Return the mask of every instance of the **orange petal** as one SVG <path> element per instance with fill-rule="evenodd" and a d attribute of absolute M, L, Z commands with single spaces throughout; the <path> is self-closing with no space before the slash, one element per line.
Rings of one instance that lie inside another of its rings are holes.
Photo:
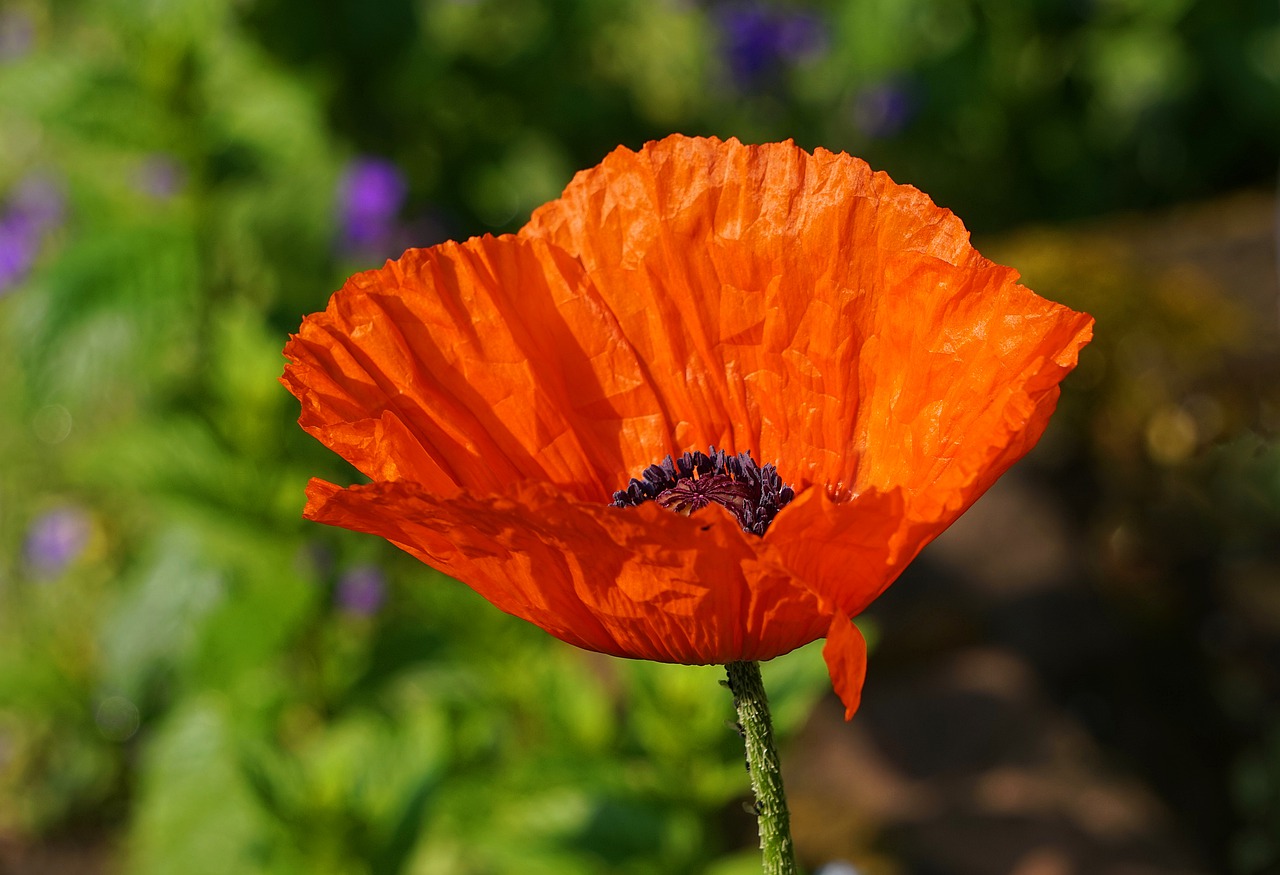
<path fill-rule="evenodd" d="M 916 265 L 909 274 L 897 275 L 912 266 L 898 262 L 885 265 L 885 287 L 914 291 L 883 294 L 870 338 L 862 347 L 858 361 L 860 401 L 854 436 L 857 463 L 848 485 L 853 496 L 870 489 L 903 489 L 910 518 L 948 525 L 1039 439 L 1057 402 L 1060 382 L 1075 365 L 1079 351 L 1092 335 L 1092 318 L 1040 298 L 1016 283 L 1014 271 L 975 260 L 964 270 L 939 262 Z"/>
<path fill-rule="evenodd" d="M 411 479 L 444 495 L 464 488 L 497 493 L 513 480 L 551 482 L 578 496 L 602 502 L 625 483 L 625 474 L 669 453 L 667 415 L 649 385 L 648 375 L 576 261 L 543 242 L 505 238 L 484 238 L 407 252 L 400 260 L 351 278 L 323 313 L 309 316 L 284 351 L 290 361 L 282 381 L 302 401 L 302 426 L 374 480 Z"/>
<path fill-rule="evenodd" d="M 580 259 L 622 330 L 650 369 L 656 392 L 675 419 L 675 443 L 682 448 L 715 444 L 777 462 L 784 478 L 801 486 L 816 483 L 846 491 L 903 489 L 909 506 L 925 490 L 924 502 L 960 510 L 989 485 L 986 466 L 1022 455 L 1042 429 L 1058 385 L 1088 337 L 1091 320 L 1017 286 L 1015 271 L 989 263 L 972 248 L 962 222 L 911 186 L 899 186 L 855 157 L 818 150 L 812 155 L 788 143 L 757 146 L 673 136 L 637 151 L 615 150 L 596 168 L 577 174 L 561 198 L 536 210 L 521 236 L 552 241 Z"/>
<path fill-rule="evenodd" d="M 822 654 L 828 666 L 834 689 L 845 707 L 845 720 L 851 720 L 859 706 L 867 668 L 867 651 L 865 639 L 857 627 L 847 615 L 837 615 L 831 622 Z"/>
<path fill-rule="evenodd" d="M 821 488 L 811 488 L 802 493 L 776 517 L 765 537 L 788 572 L 822 598 L 825 612 L 856 616 L 887 588 L 936 531 L 936 527 L 923 524 L 912 525 L 905 517 L 904 499 L 900 491 L 867 493 L 851 501 L 833 502 Z"/>
<path fill-rule="evenodd" d="M 613 655 L 690 664 L 769 659 L 822 636 L 829 621 L 819 609 L 818 598 L 783 571 L 763 540 L 744 534 L 732 516 L 716 506 L 688 519 L 651 504 L 626 510 L 573 500 L 545 484 L 520 483 L 498 497 L 461 492 L 445 499 L 404 480 L 346 488 L 312 480 L 305 514 L 309 519 L 382 536 L 433 567 L 464 582 L 502 610 L 532 622 L 566 642 Z"/>

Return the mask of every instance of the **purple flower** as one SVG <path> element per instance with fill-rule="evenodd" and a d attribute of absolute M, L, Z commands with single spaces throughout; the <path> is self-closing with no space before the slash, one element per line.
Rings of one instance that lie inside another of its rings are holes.
<path fill-rule="evenodd" d="M 34 262 L 39 243 L 38 237 L 32 233 L 29 225 L 18 217 L 7 215 L 0 215 L 0 294 L 8 290 L 19 282 L 27 273 Z"/>
<path fill-rule="evenodd" d="M 335 600 L 340 610 L 348 614 L 362 616 L 371 616 L 377 612 L 385 600 L 386 590 L 385 577 L 378 567 L 370 565 L 354 566 L 342 574 L 338 581 L 335 596 Z"/>
<path fill-rule="evenodd" d="M 407 184 L 403 174 L 395 164 L 385 159 L 365 156 L 349 163 L 340 180 L 338 188 L 338 206 L 343 243 L 347 249 L 362 252 L 385 250 L 396 235 L 398 217 L 407 193 Z"/>
<path fill-rule="evenodd" d="M 172 156 L 162 153 L 156 153 L 147 157 L 138 168 L 134 178 L 134 184 L 139 191 L 157 200 L 167 200 L 178 194 L 186 184 L 186 173 L 182 164 Z"/>
<path fill-rule="evenodd" d="M 0 13 L 0 63 L 15 61 L 22 58 L 30 52 L 35 40 L 35 24 L 30 15 L 23 10 L 11 9 Z"/>
<path fill-rule="evenodd" d="M 65 197 L 61 186 L 51 177 L 41 174 L 30 174 L 22 179 L 10 196 L 9 211 L 29 223 L 37 233 L 44 233 L 61 224 L 65 211 Z"/>
<path fill-rule="evenodd" d="M 732 74 L 739 85 L 750 88 L 759 85 L 765 78 L 778 72 L 781 68 L 798 62 L 821 51 L 826 45 L 826 30 L 824 22 L 815 12 L 772 8 L 759 2 L 745 3 L 736 2 L 720 5 L 715 16 L 722 35 L 722 51 Z"/>
<path fill-rule="evenodd" d="M 65 209 L 65 200 L 60 187 L 49 177 L 32 175 L 23 179 L 11 193 L 0 214 L 0 294 L 9 289 L 23 279 L 32 267 L 44 236 L 63 221 Z"/>
<path fill-rule="evenodd" d="M 88 513 L 79 507 L 65 506 L 42 513 L 33 520 L 27 532 L 24 547 L 26 562 L 37 577 L 47 579 L 56 577 L 82 555 L 89 542 L 92 530 L 92 521 Z"/>
<path fill-rule="evenodd" d="M 916 104 L 909 89 L 900 83 L 888 81 L 863 87 L 854 98 L 853 118 L 856 128 L 867 137 L 879 139 L 893 136 L 903 130 L 915 114 Z"/>

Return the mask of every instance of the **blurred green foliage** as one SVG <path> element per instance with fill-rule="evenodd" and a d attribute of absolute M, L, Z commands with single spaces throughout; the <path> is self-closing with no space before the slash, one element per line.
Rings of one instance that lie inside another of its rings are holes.
<path fill-rule="evenodd" d="M 715 670 L 617 662 L 570 650 L 375 540 L 303 523 L 299 511 L 309 475 L 350 483 L 357 477 L 296 427 L 294 401 L 277 385 L 284 337 L 348 275 L 410 245 L 512 228 L 611 148 L 681 130 L 855 151 L 985 228 L 1157 203 L 1268 177 L 1280 137 L 1280 18 L 1273 2 L 926 0 L 793 4 L 628 0 L 321 0 L 12 0 L 0 10 L 0 208 L 0 488 L 0 836 L 25 842 L 76 831 L 111 834 L 123 872 L 622 873 L 753 872 L 751 821 L 734 813 L 746 790 L 738 738 L 722 724 L 732 712 Z M 1178 462 L 1182 387 L 1169 377 L 1167 398 L 1111 372 L 1084 409 L 1063 411 L 1081 434 L 1101 406 L 1123 445 L 1102 450 L 1123 485 L 1129 454 Z M 1247 541 L 1261 506 L 1276 514 L 1275 445 L 1218 454 L 1205 481 L 1225 485 Z M 340 193 L 355 158 L 378 155 L 405 184 L 406 201 L 390 194 L 378 232 L 354 241 Z M 782 737 L 790 736 L 829 683 L 812 647 L 765 667 Z M 1257 871 L 1278 852 L 1265 838 L 1280 768 L 1262 788 L 1242 764 L 1239 795 L 1253 825 L 1239 834 L 1241 872 Z M 1174 306 L 1172 328 L 1133 312 L 1107 314 L 1136 332 L 1179 331 L 1179 350 L 1232 327 Z M 385 602 L 354 603 L 342 591 L 357 567 L 386 576 Z M 1108 312 L 1112 289 L 1075 304 Z M 1249 756 L 1274 764 L 1275 734 Z M 1093 247 L 1056 262 L 1076 270 Z M 1270 484 L 1244 495 L 1231 484 Z"/>

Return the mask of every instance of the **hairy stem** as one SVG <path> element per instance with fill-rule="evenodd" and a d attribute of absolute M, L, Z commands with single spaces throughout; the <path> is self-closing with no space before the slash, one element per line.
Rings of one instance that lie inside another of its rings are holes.
<path fill-rule="evenodd" d="M 754 794 L 763 859 L 763 875 L 797 875 L 789 818 L 767 700 L 757 662 L 740 661 L 727 664 L 728 685 L 732 693 L 741 733 L 745 739 L 747 765 Z"/>

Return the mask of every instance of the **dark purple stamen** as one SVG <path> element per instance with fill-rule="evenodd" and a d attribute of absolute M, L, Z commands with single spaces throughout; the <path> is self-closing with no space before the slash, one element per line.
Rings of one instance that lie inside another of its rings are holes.
<path fill-rule="evenodd" d="M 783 484 L 773 463 L 758 467 L 748 451 L 733 456 L 712 446 L 707 454 L 697 451 L 687 452 L 677 459 L 669 455 L 661 462 L 646 468 L 638 479 L 632 479 L 626 488 L 613 494 L 613 507 L 634 507 L 652 499 L 663 507 L 686 516 L 714 502 L 723 506 L 732 512 L 745 532 L 762 536 L 779 510 L 794 498 L 794 489 Z"/>

